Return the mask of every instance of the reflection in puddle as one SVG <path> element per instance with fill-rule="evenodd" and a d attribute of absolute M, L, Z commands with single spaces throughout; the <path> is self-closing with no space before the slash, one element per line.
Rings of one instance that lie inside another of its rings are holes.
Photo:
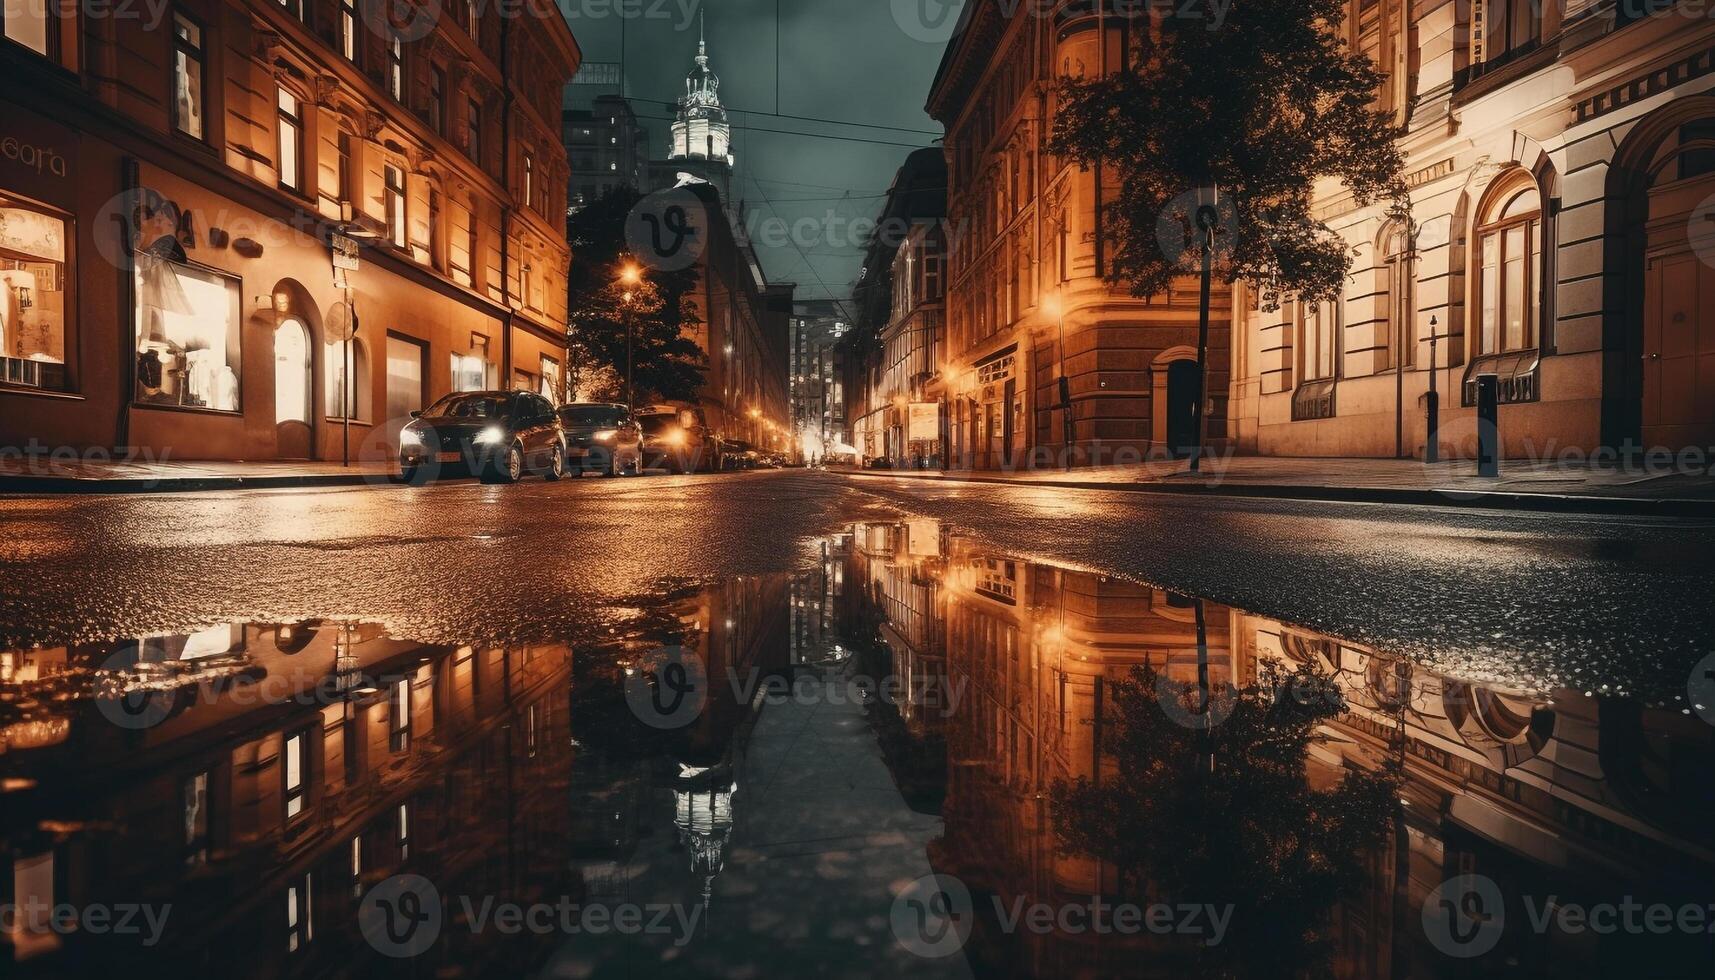
<path fill-rule="evenodd" d="M 863 525 L 819 543 L 815 560 L 794 573 L 670 584 L 623 603 L 625 626 L 597 645 L 422 646 L 359 623 L 230 624 L 187 635 L 0 652 L 0 907 L 0 952 L 25 974 L 230 967 L 235 948 L 253 975 L 355 973 L 746 976 L 785 973 L 1050 976 L 1331 974 L 1350 977 L 1620 971 L 1648 961 L 1655 976 L 1691 971 L 1710 956 L 1712 729 L 1692 717 L 1618 698 L 1503 690 L 1213 602 L 995 553 L 928 521 Z"/>

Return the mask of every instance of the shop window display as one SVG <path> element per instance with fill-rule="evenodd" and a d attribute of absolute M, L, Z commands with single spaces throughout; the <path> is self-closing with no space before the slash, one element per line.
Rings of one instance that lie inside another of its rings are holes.
<path fill-rule="evenodd" d="M 136 390 L 138 403 L 232 412 L 240 411 L 240 380 L 241 287 L 238 279 L 143 251 L 136 258 L 137 338 Z"/>
<path fill-rule="evenodd" d="M 66 389 L 67 242 L 70 225 L 64 218 L 0 192 L 0 384 L 48 389 Z"/>

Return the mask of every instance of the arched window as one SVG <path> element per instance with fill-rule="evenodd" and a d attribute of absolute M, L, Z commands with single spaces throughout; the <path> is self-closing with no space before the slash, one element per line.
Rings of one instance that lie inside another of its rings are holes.
<path fill-rule="evenodd" d="M 1542 229 L 1541 195 L 1533 179 L 1521 170 L 1502 178 L 1491 190 L 1479 219 L 1474 241 L 1478 304 L 1475 353 L 1480 356 L 1529 350 L 1538 346 L 1541 311 Z"/>
<path fill-rule="evenodd" d="M 1414 290 L 1415 278 L 1409 236 L 1403 223 L 1394 220 L 1385 227 L 1378 241 L 1377 283 L 1377 313 L 1385 318 L 1386 344 L 1389 352 L 1387 362 L 1378 365 L 1378 369 L 1413 367 L 1415 361 L 1416 337 L 1414 326 L 1415 306 Z"/>

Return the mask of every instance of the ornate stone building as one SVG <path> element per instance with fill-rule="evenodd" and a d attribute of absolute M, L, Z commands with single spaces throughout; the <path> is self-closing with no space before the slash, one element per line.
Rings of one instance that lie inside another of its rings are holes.
<path fill-rule="evenodd" d="M 1440 396 L 1441 453 L 1468 456 L 1474 443 L 1475 378 L 1485 373 L 1499 376 L 1499 431 L 1506 455 L 1544 457 L 1563 451 L 1628 446 L 1680 450 L 1715 445 L 1715 331 L 1703 287 L 1715 289 L 1714 228 L 1705 220 L 1715 182 L 1715 26 L 1696 5 L 1592 0 L 1536 4 L 1481 0 L 1351 0 L 1343 32 L 1391 73 L 1377 99 L 1404 125 L 1410 205 L 1405 215 L 1355 206 L 1338 185 L 1321 188 L 1318 216 L 1351 245 L 1356 256 L 1342 301 L 1313 308 L 1295 301 L 1268 313 L 1241 289 L 1242 340 L 1235 351 L 1232 434 L 1241 449 L 1280 455 L 1422 456 L 1427 438 L 1425 398 L 1432 381 Z"/>
<path fill-rule="evenodd" d="M 0 67 L 12 82 L 0 106 L 0 306 L 0 445 L 114 449 L 187 458 L 340 459 L 349 418 L 353 456 L 390 459 L 397 430 L 410 413 L 452 390 L 516 386 L 560 393 L 569 252 L 563 235 L 568 169 L 559 136 L 561 87 L 581 61 L 577 43 L 556 7 L 535 1 L 513 8 L 451 0 L 437 16 L 389 22 L 382 7 L 343 0 L 187 0 L 161 7 L 161 18 L 109 16 L 39 3 L 6 10 Z M 335 270 L 330 252 L 337 236 L 356 241 L 357 269 Z"/>

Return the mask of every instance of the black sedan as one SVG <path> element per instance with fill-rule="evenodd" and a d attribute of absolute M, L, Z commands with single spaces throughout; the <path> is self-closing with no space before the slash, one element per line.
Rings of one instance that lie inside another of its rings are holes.
<path fill-rule="evenodd" d="M 400 459 L 403 478 L 418 483 L 450 470 L 472 473 L 489 483 L 510 483 L 521 479 L 528 470 L 536 470 L 549 480 L 558 480 L 565 474 L 566 463 L 564 439 L 558 415 L 546 398 L 531 392 L 486 391 L 451 394 L 439 400 L 427 410 L 413 413 L 413 420 L 400 433 Z"/>
<path fill-rule="evenodd" d="M 568 464 L 579 472 L 598 472 L 606 476 L 641 473 L 642 467 L 641 429 L 625 405 L 614 403 L 576 403 L 562 406 L 558 410 L 565 436 Z"/>

